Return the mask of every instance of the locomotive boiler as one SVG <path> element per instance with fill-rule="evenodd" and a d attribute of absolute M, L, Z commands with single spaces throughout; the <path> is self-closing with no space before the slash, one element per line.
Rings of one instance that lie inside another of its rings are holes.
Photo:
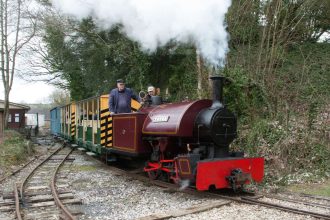
<path fill-rule="evenodd" d="M 153 97 L 155 102 L 147 107 L 142 107 L 136 102 L 132 101 L 132 113 L 110 115 L 108 107 L 108 96 L 104 95 L 90 98 L 52 109 L 51 114 L 51 129 L 53 134 L 61 136 L 92 152 L 108 161 L 112 161 L 120 157 L 136 161 L 145 161 L 144 170 L 152 179 L 159 179 L 179 184 L 183 182 L 200 190 L 207 190 L 211 188 L 231 188 L 235 190 L 253 181 L 259 182 L 263 179 L 264 161 L 262 157 L 254 158 L 245 158 L 243 152 L 230 152 L 229 146 L 237 135 L 237 120 L 234 114 L 227 109 L 223 102 L 223 96 L 224 76 L 211 77 L 213 84 L 213 100 L 206 99 L 193 101 L 172 103 L 159 103 L 159 97 Z"/>

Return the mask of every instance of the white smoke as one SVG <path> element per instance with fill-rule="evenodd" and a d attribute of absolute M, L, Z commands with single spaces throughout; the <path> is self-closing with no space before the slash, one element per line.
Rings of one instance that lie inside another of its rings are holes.
<path fill-rule="evenodd" d="M 186 179 L 187 180 L 181 180 L 180 183 L 180 189 L 178 190 L 184 190 L 190 186 L 190 180 Z"/>
<path fill-rule="evenodd" d="M 55 7 L 66 14 L 72 15 L 80 19 L 88 16 L 92 16 L 102 28 L 110 28 L 118 24 L 122 24 L 124 30 L 128 37 L 140 43 L 143 49 L 152 53 L 159 46 L 163 46 L 171 40 L 184 43 L 193 41 L 196 46 L 205 59 L 215 66 L 222 66 L 228 49 L 228 35 L 225 29 L 224 19 L 227 11 L 231 3 L 231 0 L 52 0 Z"/>

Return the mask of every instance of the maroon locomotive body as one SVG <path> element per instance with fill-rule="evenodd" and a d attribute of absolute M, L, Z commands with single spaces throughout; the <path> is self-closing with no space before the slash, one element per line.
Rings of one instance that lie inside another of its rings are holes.
<path fill-rule="evenodd" d="M 262 157 L 256 158 L 245 158 L 243 152 L 229 152 L 229 145 L 237 137 L 237 118 L 223 105 L 222 98 L 223 77 L 211 77 L 213 81 L 213 100 L 200 100 L 188 102 L 174 103 L 168 103 L 142 108 L 139 112 L 133 113 L 113 115 L 113 149 L 112 153 L 134 157 L 147 156 L 148 160 L 145 165 L 144 169 L 152 179 L 161 179 L 179 184 L 183 182 L 195 187 L 199 190 L 207 190 L 211 188 L 232 188 L 235 190 L 253 181 L 258 182 L 262 181 L 264 172 L 264 160 Z"/>

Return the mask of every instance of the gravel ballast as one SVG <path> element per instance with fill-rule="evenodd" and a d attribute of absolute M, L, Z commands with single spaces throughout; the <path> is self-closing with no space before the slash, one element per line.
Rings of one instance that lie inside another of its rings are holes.
<path fill-rule="evenodd" d="M 203 199 L 182 193 L 174 193 L 167 191 L 155 186 L 148 186 L 141 182 L 124 176 L 119 175 L 108 169 L 106 165 L 99 161 L 83 154 L 76 156 L 73 167 L 80 172 L 71 173 L 69 179 L 72 183 L 72 190 L 76 197 L 82 199 L 84 205 L 80 208 L 86 213 L 79 218 L 82 219 L 134 219 L 155 213 L 165 213 L 170 210 L 185 208 L 208 201 L 207 199 Z"/>
<path fill-rule="evenodd" d="M 96 159 L 81 153 L 73 163 L 73 169 L 77 172 L 71 172 L 69 179 L 75 197 L 82 199 L 83 203 L 81 209 L 85 212 L 79 219 L 134 219 L 155 214 L 166 214 L 194 206 L 200 204 L 204 204 L 215 200 L 204 198 L 200 198 L 187 194 L 178 192 L 172 193 L 159 187 L 153 186 L 149 186 L 144 183 L 116 173 L 108 169 L 106 165 Z M 309 216 L 299 215 L 282 211 L 254 205 L 231 203 L 231 204 L 212 209 L 208 211 L 176 218 L 174 219 L 269 219 L 315 219 Z"/>
<path fill-rule="evenodd" d="M 172 213 L 198 205 L 207 204 L 215 201 L 214 199 L 202 198 L 184 193 L 172 191 L 138 181 L 124 175 L 121 175 L 113 171 L 105 164 L 97 159 L 87 155 L 82 151 L 76 150 L 73 154 L 76 159 L 65 164 L 61 172 L 65 179 L 60 181 L 66 181 L 69 186 L 67 189 L 74 194 L 74 198 L 83 200 L 81 205 L 74 208 L 82 213 L 78 218 L 83 220 L 90 219 L 136 219 L 154 214 L 167 214 Z M 256 205 L 241 204 L 233 202 L 232 203 L 215 208 L 202 212 L 171 219 L 276 219 L 315 219 L 309 216 L 295 214 Z M 12 182 L 19 182 L 19 178 L 25 175 L 20 174 L 15 177 L 10 178 L 1 185 L 1 192 L 8 192 L 12 190 Z M 0 219 L 11 219 L 14 213 L 7 213 L 5 214 L 0 212 Z M 273 199 L 265 198 L 261 200 L 272 202 Z M 296 209 L 305 205 L 295 204 Z M 310 208 L 309 211 L 317 211 L 320 209 Z M 278 202 L 283 205 L 289 204 L 284 201 Z M 293 200 L 296 196 L 290 196 Z"/>
<path fill-rule="evenodd" d="M 204 219 L 211 220 L 221 219 L 230 220 L 236 220 L 240 219 L 249 220 L 265 219 L 274 220 L 282 220 L 286 219 L 291 220 L 311 220 L 316 218 L 308 216 L 302 215 L 298 215 L 273 209 L 271 209 L 254 205 L 250 205 L 233 203 L 232 204 L 219 208 L 213 209 L 209 211 L 177 218 L 171 218 L 177 220 L 200 220 Z"/>

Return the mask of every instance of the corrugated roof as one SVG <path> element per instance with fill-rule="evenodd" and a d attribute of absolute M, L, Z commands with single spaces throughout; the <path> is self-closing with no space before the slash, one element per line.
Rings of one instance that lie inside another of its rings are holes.
<path fill-rule="evenodd" d="M 17 103 L 9 102 L 9 109 L 24 109 L 29 110 L 30 108 L 29 106 Z M 4 100 L 0 100 L 0 109 L 4 109 Z"/>

